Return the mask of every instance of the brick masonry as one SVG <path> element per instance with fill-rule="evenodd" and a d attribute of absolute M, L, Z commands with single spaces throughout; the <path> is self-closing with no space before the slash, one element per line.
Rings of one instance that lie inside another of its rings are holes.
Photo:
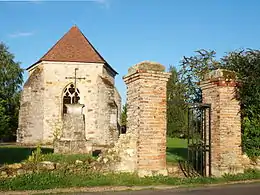
<path fill-rule="evenodd" d="M 149 175 L 160 174 L 167 175 L 166 166 L 166 85 L 170 75 L 171 74 L 163 72 L 165 68 L 160 64 L 148 62 L 142 62 L 129 69 L 129 74 L 124 77 L 124 80 L 127 86 L 127 106 L 128 114 L 127 118 L 129 131 L 135 131 L 137 134 L 137 167 L 139 175 Z"/>
<path fill-rule="evenodd" d="M 120 162 L 112 167 L 118 171 L 136 172 L 140 175 L 138 176 L 167 175 L 166 162 L 166 85 L 171 73 L 164 72 L 165 67 L 157 63 L 149 62 L 142 62 L 130 68 L 129 69 L 128 74 L 123 78 L 127 86 L 127 133 L 120 136 L 119 140 L 113 149 L 101 158 L 106 159 L 110 158 L 108 154 L 120 156 Z"/>
<path fill-rule="evenodd" d="M 239 173 L 244 171 L 244 169 L 241 162 L 242 158 L 241 137 L 241 127 L 240 108 L 240 104 L 235 95 L 237 82 L 233 72 L 218 69 L 206 75 L 204 81 L 200 83 L 203 95 L 203 103 L 211 104 L 211 139 L 212 153 L 211 157 L 212 165 L 212 174 L 215 176 L 220 176 L 226 173 Z"/>

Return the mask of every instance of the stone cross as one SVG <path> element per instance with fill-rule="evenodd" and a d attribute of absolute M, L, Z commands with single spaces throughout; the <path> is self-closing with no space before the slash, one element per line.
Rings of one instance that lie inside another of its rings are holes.
<path fill-rule="evenodd" d="M 75 89 L 74 98 L 75 96 L 74 101 L 76 101 L 76 97 L 77 85 L 77 79 L 80 79 L 78 80 L 83 79 L 87 79 L 84 77 L 77 77 L 77 72 L 78 68 L 75 68 L 74 76 L 75 75 L 74 77 L 65 77 L 65 79 L 74 79 L 74 87 Z"/>

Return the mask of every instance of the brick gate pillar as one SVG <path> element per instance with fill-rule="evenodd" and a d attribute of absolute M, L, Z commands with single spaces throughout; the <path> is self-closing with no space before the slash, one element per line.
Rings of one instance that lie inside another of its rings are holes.
<path fill-rule="evenodd" d="M 239 101 L 236 99 L 235 94 L 236 87 L 237 85 L 235 72 L 219 69 L 211 72 L 205 76 L 204 80 L 200 84 L 201 90 L 202 88 L 203 103 L 211 104 L 211 153 L 212 171 L 212 175 L 216 176 L 220 176 L 226 173 L 236 173 L 243 172 L 243 168 L 241 164 L 242 157 L 241 138 L 241 129 L 240 106 Z"/>
<path fill-rule="evenodd" d="M 166 85 L 171 73 L 165 73 L 165 67 L 160 64 L 149 62 L 142 62 L 128 69 L 128 74 L 123 78 L 127 86 L 127 132 L 134 132 L 137 136 L 137 150 L 136 169 L 140 177 L 141 176 L 148 176 L 161 174 L 163 175 L 167 175 L 166 164 L 166 123 L 167 125 L 166 116 Z"/>

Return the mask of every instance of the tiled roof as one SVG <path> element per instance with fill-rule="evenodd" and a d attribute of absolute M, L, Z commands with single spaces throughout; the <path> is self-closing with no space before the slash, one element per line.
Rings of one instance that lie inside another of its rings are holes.
<path fill-rule="evenodd" d="M 83 34 L 79 29 L 78 27 L 74 26 L 47 52 L 39 61 L 38 61 L 27 69 L 42 61 L 46 61 L 67 62 L 75 62 L 96 63 L 103 63 L 107 65 L 112 71 L 116 73 L 117 72 L 111 68 L 108 64 L 93 46 Z"/>

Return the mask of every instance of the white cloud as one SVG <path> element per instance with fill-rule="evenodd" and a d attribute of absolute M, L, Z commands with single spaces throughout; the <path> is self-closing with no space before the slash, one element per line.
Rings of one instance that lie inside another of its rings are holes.
<path fill-rule="evenodd" d="M 13 38 L 24 37 L 31 36 L 35 34 L 32 32 L 16 32 L 18 33 L 9 34 L 9 37 Z"/>
<path fill-rule="evenodd" d="M 110 3 L 109 0 L 88 0 L 89 2 L 93 2 L 101 5 L 102 6 L 106 8 L 109 8 L 110 7 Z"/>

